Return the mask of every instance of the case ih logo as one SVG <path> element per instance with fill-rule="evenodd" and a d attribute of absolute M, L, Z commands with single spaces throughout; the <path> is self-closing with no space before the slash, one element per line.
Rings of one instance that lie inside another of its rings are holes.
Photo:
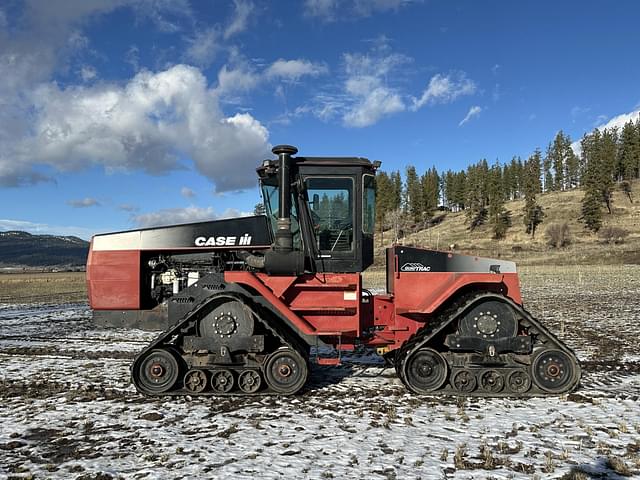
<path fill-rule="evenodd" d="M 420 263 L 406 263 L 401 267 L 400 271 L 407 272 L 427 272 L 431 271 L 431 267 L 430 266 L 426 266 Z"/>
<path fill-rule="evenodd" d="M 202 236 L 195 239 L 195 246 L 202 247 L 229 246 L 244 246 L 251 245 L 252 237 L 247 233 L 239 237 L 233 236 L 217 236 L 206 237 Z"/>

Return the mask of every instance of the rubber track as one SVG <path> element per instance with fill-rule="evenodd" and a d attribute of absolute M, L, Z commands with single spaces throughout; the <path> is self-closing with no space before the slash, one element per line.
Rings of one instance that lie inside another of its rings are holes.
<path fill-rule="evenodd" d="M 307 356 L 291 342 L 287 341 L 284 333 L 279 331 L 260 317 L 251 306 L 247 305 L 244 295 L 227 292 L 219 295 L 209 296 L 205 298 L 185 316 L 183 320 L 170 329 L 162 333 L 137 355 L 131 366 L 131 373 L 132 381 L 138 392 L 150 397 L 187 395 L 196 396 L 259 396 L 281 394 L 268 388 L 252 393 L 248 393 L 236 390 L 227 393 L 212 391 L 208 385 L 209 390 L 198 393 L 182 388 L 159 393 L 149 392 L 140 387 L 136 372 L 139 363 L 147 353 L 154 349 L 175 350 L 176 346 L 166 340 L 172 340 L 176 335 L 180 336 L 197 327 L 197 323 L 204 317 L 203 312 L 210 303 L 224 298 L 239 301 L 252 311 L 255 320 L 259 321 L 266 329 L 279 339 L 281 347 L 265 355 L 265 360 L 260 366 L 260 371 L 266 363 L 270 354 L 283 347 L 287 347 L 299 353 L 307 364 L 307 371 L 309 371 Z M 226 365 L 220 364 L 217 368 L 236 371 L 236 365 Z M 267 385 L 265 376 L 262 375 L 263 385 Z M 182 379 L 179 375 L 176 384 L 180 384 Z M 242 366 L 239 370 L 246 370 Z M 206 367 L 201 369 L 207 371 Z"/>
<path fill-rule="evenodd" d="M 524 326 L 535 339 L 534 350 L 536 355 L 543 350 L 535 348 L 542 343 L 549 349 L 558 349 L 567 354 L 572 361 L 575 373 L 574 378 L 566 390 L 558 393 L 548 393 L 536 387 L 532 379 L 532 387 L 525 393 L 517 393 L 506 390 L 506 380 L 504 390 L 496 393 L 483 391 L 478 388 L 472 392 L 461 392 L 452 387 L 447 379 L 441 388 L 429 393 L 434 395 L 443 394 L 460 396 L 483 397 L 501 397 L 524 398 L 546 396 L 555 396 L 568 393 L 577 387 L 581 374 L 581 369 L 575 353 L 570 349 L 521 306 L 504 296 L 493 292 L 473 292 L 462 296 L 415 333 L 397 352 L 394 363 L 397 375 L 409 390 L 414 391 L 406 380 L 405 369 L 408 357 L 422 347 L 426 346 L 433 338 L 474 304 L 483 299 L 495 299 L 506 303 L 514 309 L 519 315 L 519 325 Z M 451 366 L 448 364 L 448 373 L 451 374 Z M 430 346 L 438 351 L 443 351 L 435 346 Z M 487 366 L 486 369 L 498 369 Z M 531 352 L 530 359 L 534 358 Z"/>

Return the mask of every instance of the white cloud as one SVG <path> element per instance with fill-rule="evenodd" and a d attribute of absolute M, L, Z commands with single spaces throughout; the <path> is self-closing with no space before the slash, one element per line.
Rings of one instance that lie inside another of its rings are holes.
<path fill-rule="evenodd" d="M 474 118 L 478 117 L 482 111 L 482 108 L 479 106 L 472 106 L 469 110 L 464 118 L 459 122 L 459 126 L 462 126 Z"/>
<path fill-rule="evenodd" d="M 467 78 L 465 72 L 459 72 L 446 75 L 441 74 L 437 74 L 430 79 L 429 83 L 420 98 L 413 98 L 412 110 L 416 110 L 426 105 L 443 104 L 452 102 L 462 96 L 471 95 L 476 92 L 477 88 L 476 84 L 471 80 Z"/>
<path fill-rule="evenodd" d="M 249 91 L 256 87 L 260 81 L 260 75 L 253 71 L 249 65 L 244 62 L 235 67 L 223 66 L 218 73 L 218 85 L 215 91 L 223 97 L 231 93 Z"/>
<path fill-rule="evenodd" d="M 97 73 L 94 67 L 87 65 L 81 67 L 80 74 L 80 76 L 84 82 L 88 82 L 96 78 L 97 74 Z"/>
<path fill-rule="evenodd" d="M 70 206 L 77 208 L 85 208 L 95 206 L 100 206 L 100 202 L 94 198 L 88 197 L 83 198 L 85 199 L 71 200 L 65 202 Z"/>
<path fill-rule="evenodd" d="M 218 191 L 235 190 L 255 185 L 253 170 L 255 162 L 269 153 L 268 133 L 265 127 L 247 113 L 227 118 L 222 114 L 215 91 L 208 88 L 206 78 L 196 67 L 177 65 L 157 73 L 145 71 L 139 73 L 125 85 L 102 85 L 61 88 L 55 83 L 42 84 L 30 95 L 29 110 L 34 113 L 26 119 L 30 132 L 17 139 L 0 131 L 0 184 L 11 185 L 34 182 L 39 179 L 37 165 L 47 165 L 61 171 L 78 170 L 93 165 L 102 165 L 108 172 L 140 170 L 156 175 L 184 167 L 177 159 L 187 157 L 192 159 L 196 169 L 212 181 Z"/>
<path fill-rule="evenodd" d="M 68 236 L 75 236 L 87 240 L 95 233 L 95 230 L 83 227 L 69 226 L 59 226 L 20 220 L 4 219 L 0 219 L 0 231 L 11 231 L 15 230 L 20 231 L 25 231 L 32 234 L 42 234 Z"/>
<path fill-rule="evenodd" d="M 312 62 L 304 59 L 298 59 L 290 60 L 278 59 L 266 69 L 265 76 L 270 79 L 279 78 L 285 81 L 292 82 L 296 82 L 303 76 L 317 76 L 328 73 L 328 69 L 326 65 Z"/>
<path fill-rule="evenodd" d="M 252 212 L 244 212 L 231 208 L 227 209 L 221 214 L 217 214 L 212 207 L 203 208 L 194 206 L 183 208 L 164 209 L 154 212 L 131 216 L 133 223 L 142 228 L 169 225 L 208 221 L 227 218 L 233 218 L 252 215 Z"/>
<path fill-rule="evenodd" d="M 640 108 L 637 108 L 630 112 L 620 114 L 605 122 L 606 118 L 600 120 L 594 130 L 597 129 L 601 131 L 616 128 L 621 129 L 624 125 L 630 121 L 637 122 L 640 118 Z M 574 151 L 578 156 L 581 152 L 580 140 L 576 140 L 571 146 Z"/>
<path fill-rule="evenodd" d="M 191 189 L 187 187 L 182 187 L 180 192 L 183 197 L 188 198 L 192 198 L 196 196 L 196 193 Z"/>
<path fill-rule="evenodd" d="M 133 212 L 139 210 L 139 207 L 129 204 L 120 204 L 118 207 L 118 209 L 126 212 Z"/>
<path fill-rule="evenodd" d="M 605 122 L 606 118 L 600 120 L 599 126 L 595 127 L 601 131 L 605 129 L 611 129 L 616 128 L 621 129 L 624 125 L 630 121 L 636 122 L 640 115 L 640 108 L 627 113 L 620 114 L 616 116 Z"/>
<path fill-rule="evenodd" d="M 307 16 L 318 17 L 327 21 L 333 20 L 335 15 L 338 4 L 338 0 L 305 0 L 304 5 L 305 13 Z"/>
<path fill-rule="evenodd" d="M 351 104 L 343 115 L 343 121 L 345 125 L 353 127 L 365 127 L 375 123 L 385 116 L 404 110 L 405 104 L 400 94 L 392 87 L 388 85 L 387 78 L 395 73 L 395 69 L 405 63 L 410 62 L 409 58 L 403 55 L 390 53 L 384 49 L 385 55 L 344 54 L 345 69 L 347 77 L 344 86 L 346 94 L 351 97 Z"/>
<path fill-rule="evenodd" d="M 211 65 L 220 49 L 219 40 L 219 31 L 214 27 L 208 29 L 196 32 L 193 36 L 186 39 L 188 46 L 185 53 L 187 59 L 199 66 L 207 67 Z"/>
<path fill-rule="evenodd" d="M 386 12 L 390 10 L 397 10 L 404 6 L 416 3 L 421 0 L 305 0 L 304 5 L 305 15 L 319 18 L 324 21 L 346 20 L 361 17 L 367 17 L 380 12 Z"/>
<path fill-rule="evenodd" d="M 479 106 L 472 106 L 464 118 L 460 121 L 459 126 L 462 126 L 473 118 L 479 116 L 483 109 Z"/>
<path fill-rule="evenodd" d="M 253 12 L 255 7 L 251 1 L 243 0 L 234 0 L 234 6 L 235 8 L 232 20 L 226 28 L 224 32 L 224 40 L 228 39 L 232 36 L 247 29 L 249 19 Z"/>

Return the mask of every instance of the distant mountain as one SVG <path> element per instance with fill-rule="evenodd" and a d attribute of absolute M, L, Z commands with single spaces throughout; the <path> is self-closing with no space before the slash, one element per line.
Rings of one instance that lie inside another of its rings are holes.
<path fill-rule="evenodd" d="M 89 246 L 89 242 L 73 236 L 35 235 L 21 231 L 1 231 L 0 236 L 0 266 L 48 267 L 53 266 L 78 266 L 85 265 Z"/>

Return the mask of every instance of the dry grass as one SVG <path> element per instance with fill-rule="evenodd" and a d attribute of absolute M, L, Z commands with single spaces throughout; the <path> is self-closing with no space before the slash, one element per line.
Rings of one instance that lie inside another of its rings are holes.
<path fill-rule="evenodd" d="M 551 192 L 539 195 L 538 200 L 545 210 L 545 218 L 533 239 L 525 232 L 522 210 L 525 202 L 521 200 L 506 203 L 506 208 L 512 213 L 512 227 L 508 229 L 506 237 L 499 241 L 493 239 L 490 225 L 479 226 L 473 232 L 469 231 L 464 212 L 448 213 L 444 221 L 434 227 L 411 234 L 404 239 L 403 243 L 429 248 L 444 250 L 448 249 L 449 245 L 455 244 L 458 252 L 468 254 L 512 259 L 521 264 L 542 265 L 549 263 L 560 264 L 607 264 L 640 263 L 640 182 L 633 182 L 633 193 L 634 203 L 630 203 L 624 194 L 617 189 L 613 196 L 613 214 L 603 213 L 603 227 L 625 228 L 630 234 L 621 245 L 604 244 L 598 236 L 588 231 L 579 220 L 581 213 L 581 203 L 584 193 L 581 189 L 564 192 Z M 547 243 L 545 232 L 546 227 L 554 223 L 567 223 L 571 244 L 564 248 L 558 249 L 551 248 Z M 379 261 L 383 264 L 384 258 L 377 238 L 376 247 Z M 384 240 L 391 241 L 388 233 Z"/>
<path fill-rule="evenodd" d="M 54 303 L 87 301 L 85 272 L 61 272 L 59 273 L 28 273 L 0 274 L 0 303 L 26 303 L 49 302 Z"/>

